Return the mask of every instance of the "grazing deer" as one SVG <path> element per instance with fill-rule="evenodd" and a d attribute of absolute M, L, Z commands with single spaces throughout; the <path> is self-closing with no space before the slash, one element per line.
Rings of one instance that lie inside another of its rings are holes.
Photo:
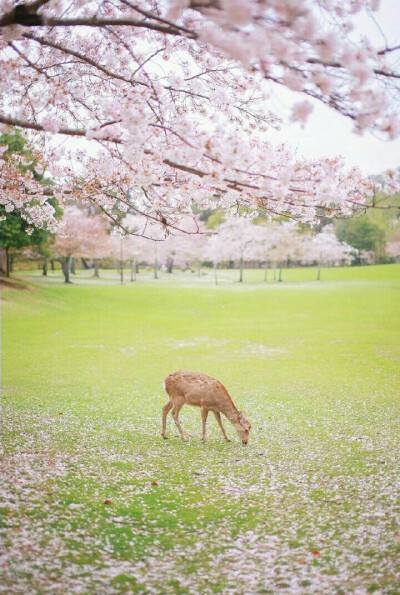
<path fill-rule="evenodd" d="M 238 411 L 226 389 L 219 381 L 204 374 L 184 370 L 180 370 L 169 375 L 163 383 L 170 400 L 163 408 L 162 425 L 162 436 L 166 439 L 166 422 L 168 413 L 172 408 L 172 416 L 182 439 L 186 440 L 182 427 L 179 421 L 179 411 L 185 403 L 201 408 L 202 424 L 202 440 L 206 441 L 206 422 L 209 411 L 213 412 L 226 440 L 230 441 L 223 426 L 220 413 L 223 413 L 234 426 L 243 444 L 247 444 L 251 425 L 244 412 Z"/>

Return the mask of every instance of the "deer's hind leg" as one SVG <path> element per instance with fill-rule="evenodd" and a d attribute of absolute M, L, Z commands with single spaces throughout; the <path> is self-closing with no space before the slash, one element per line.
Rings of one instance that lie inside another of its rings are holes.
<path fill-rule="evenodd" d="M 171 400 L 163 407 L 162 412 L 163 410 L 162 419 L 162 435 L 165 440 L 167 438 L 166 431 L 166 424 L 167 416 L 170 410 L 172 409 L 173 405 Z"/>
<path fill-rule="evenodd" d="M 177 401 L 173 402 L 172 415 L 179 432 L 182 439 L 182 440 L 186 441 L 187 439 L 184 433 L 181 425 L 179 419 L 179 412 L 185 402 L 184 399 Z"/>

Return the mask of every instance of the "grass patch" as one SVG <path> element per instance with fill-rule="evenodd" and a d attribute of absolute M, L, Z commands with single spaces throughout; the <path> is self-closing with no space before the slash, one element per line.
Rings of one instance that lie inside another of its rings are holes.
<path fill-rule="evenodd" d="M 189 273 L 162 276 L 158 283 L 144 272 L 140 283 L 118 286 L 110 275 L 97 282 L 81 274 L 73 286 L 63 286 L 58 275 L 45 280 L 34 274 L 23 279 L 34 292 L 3 287 L 3 527 L 2 590 L 7 593 L 91 592 L 96 593 L 305 593 L 398 592 L 398 495 L 397 488 L 399 442 L 399 310 L 400 266 L 327 269 L 320 283 L 300 277 L 311 271 L 284 271 L 293 276 L 284 283 L 263 283 L 263 271 L 246 271 L 246 284 L 235 283 L 235 271 L 225 271 L 221 285 L 213 287 L 211 274 L 198 279 Z M 226 444 L 213 418 L 208 423 L 209 441 L 202 445 L 200 411 L 186 407 L 180 415 L 190 440 L 185 444 L 179 439 L 170 417 L 168 442 L 161 439 L 161 409 L 166 401 L 161 379 L 178 368 L 196 369 L 221 379 L 239 407 L 246 410 L 253 426 L 248 448 L 242 447 L 228 421 L 225 425 L 234 442 Z"/>

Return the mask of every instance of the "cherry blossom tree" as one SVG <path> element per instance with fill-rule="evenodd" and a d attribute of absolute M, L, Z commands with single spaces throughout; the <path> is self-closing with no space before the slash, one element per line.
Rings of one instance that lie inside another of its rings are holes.
<path fill-rule="evenodd" d="M 109 257 L 113 255 L 115 249 L 113 240 L 109 235 L 106 230 L 105 222 L 101 219 L 92 217 L 90 219 L 88 231 L 90 234 L 90 241 L 86 240 L 82 250 L 80 252 L 80 256 L 93 259 L 94 271 L 94 277 L 100 277 L 99 270 L 99 263 L 100 259 Z"/>
<path fill-rule="evenodd" d="M 221 224 L 217 231 L 224 246 L 222 252 L 223 256 L 223 260 L 233 260 L 239 262 L 239 282 L 243 282 L 243 271 L 245 262 L 251 260 L 258 260 L 264 244 L 265 229 L 261 226 L 254 225 L 253 220 L 243 217 L 240 218 L 231 216 L 227 218 L 225 222 Z"/>
<path fill-rule="evenodd" d="M 367 250 L 360 250 L 358 256 L 359 256 L 359 260 L 362 265 L 370 265 L 374 264 L 375 258 L 375 254 L 373 251 Z"/>
<path fill-rule="evenodd" d="M 342 264 L 350 264 L 358 252 L 354 247 L 350 246 L 344 242 L 340 242 L 336 237 L 333 229 L 328 229 L 332 226 L 328 226 L 320 233 L 313 235 L 308 234 L 303 237 L 303 254 L 301 257 L 301 262 L 309 264 L 318 263 L 317 281 L 321 279 L 321 268 L 324 264 L 333 266 Z"/>
<path fill-rule="evenodd" d="M 181 222 L 183 229 L 192 233 L 175 232 L 170 234 L 165 241 L 159 245 L 159 256 L 165 266 L 168 273 L 172 273 L 174 264 L 185 268 L 190 264 L 196 264 L 199 272 L 200 262 L 202 258 L 203 248 L 205 242 L 207 238 L 207 231 L 203 222 L 199 221 L 194 217 L 185 217 Z"/>
<path fill-rule="evenodd" d="M 132 230 L 132 234 L 124 234 L 121 230 L 119 226 L 114 227 L 117 236 L 113 238 L 114 250 L 113 256 L 120 259 L 121 282 L 123 282 L 123 258 L 128 257 L 130 264 L 130 278 L 131 282 L 136 281 L 136 277 L 138 268 L 138 261 L 141 259 L 153 261 L 156 255 L 158 255 L 160 242 L 148 242 L 146 234 L 150 233 L 153 238 L 160 239 L 164 236 L 160 226 L 148 221 L 145 217 L 129 214 L 122 219 L 122 227 Z M 157 265 L 156 264 L 155 274 L 157 277 Z"/>
<path fill-rule="evenodd" d="M 203 259 L 204 246 L 209 237 L 205 229 L 205 226 L 200 223 L 199 226 L 200 234 L 195 236 L 181 235 L 177 240 L 177 252 L 184 266 L 186 267 L 190 265 L 197 269 L 197 274 L 199 278 L 201 275 L 201 263 Z"/>
<path fill-rule="evenodd" d="M 392 257 L 397 262 L 399 262 L 400 258 L 400 230 L 396 230 L 392 235 L 387 244 L 386 249 L 388 256 Z"/>
<path fill-rule="evenodd" d="M 123 254 L 128 256 L 130 263 L 130 282 L 136 281 L 136 277 L 138 268 L 138 259 L 143 251 L 143 240 L 140 236 L 127 234 L 121 237 Z M 127 215 L 124 220 L 124 224 L 134 230 L 139 230 L 145 223 L 142 219 L 133 215 Z"/>
<path fill-rule="evenodd" d="M 230 208 L 242 205 L 247 211 L 262 208 L 267 215 L 285 215 L 310 223 L 322 215 L 343 217 L 365 208 L 366 196 L 375 195 L 376 183 L 364 179 L 356 168 L 347 169 L 341 158 L 309 161 L 296 157 L 287 146 L 274 147 L 266 138 L 267 129 L 279 125 L 279 117 L 269 109 L 271 88 L 283 86 L 293 91 L 294 100 L 291 119 L 303 124 L 313 109 L 309 99 L 320 102 L 353 121 L 356 131 L 372 130 L 389 139 L 397 137 L 400 131 L 397 104 L 400 73 L 395 69 L 399 45 L 377 47 L 365 37 L 357 37 L 353 15 L 363 10 L 371 13 L 378 8 L 378 0 L 332 0 L 322 3 L 316 0 L 139 0 L 91 1 L 69 0 L 2 0 L 0 16 L 0 48 L 1 88 L 0 123 L 33 132 L 40 136 L 49 170 L 60 181 L 61 191 L 95 206 L 125 232 L 136 233 L 121 223 L 121 212 L 142 215 L 161 224 L 165 232 L 181 229 L 181 218 L 190 215 L 194 203 L 201 208 Z M 7 187 L 4 193 L 9 204 L 16 200 L 29 204 L 29 192 L 18 195 Z M 49 141 L 64 137 L 80 141 L 63 147 Z M 50 218 L 43 207 L 33 222 L 39 226 Z M 385 177 L 396 189 L 399 185 L 398 172 Z M 10 180 L 15 176 L 8 165 L 3 174 Z"/>
<path fill-rule="evenodd" d="M 276 246 L 279 241 L 281 229 L 278 222 L 271 223 L 265 224 L 259 226 L 259 234 L 257 244 L 255 248 L 259 260 L 264 262 L 264 281 L 267 282 L 268 278 L 268 269 L 271 263 L 271 251 Z"/>
<path fill-rule="evenodd" d="M 1 184 L 0 201 L 0 221 L 6 219 L 9 215 L 14 216 L 16 212 L 24 221 L 27 234 L 32 235 L 35 227 L 46 228 L 48 232 L 52 233 L 56 231 L 59 222 L 55 208 L 49 200 L 54 194 L 53 186 L 48 185 L 43 177 L 45 166 L 43 162 L 43 157 L 39 151 L 25 148 L 26 141 L 19 133 L 9 135 L 1 135 L 0 154 L 0 180 Z"/>
<path fill-rule="evenodd" d="M 139 242 L 139 252 L 138 259 L 145 261 L 147 264 L 153 268 L 153 273 L 154 279 L 158 279 L 158 274 L 160 263 L 161 265 L 163 250 L 163 242 L 160 236 L 161 232 L 159 228 L 156 232 L 154 226 L 150 232 L 154 235 L 151 237 L 156 238 L 156 241 L 149 241 L 139 235 L 138 239 L 142 241 Z M 135 243 L 136 247 L 138 245 Z"/>
<path fill-rule="evenodd" d="M 221 233 L 215 233 L 209 236 L 203 247 L 203 251 L 202 256 L 205 261 L 210 261 L 213 263 L 214 275 L 215 284 L 218 285 L 218 272 L 217 274 L 218 267 L 221 261 L 228 260 L 230 259 L 231 252 L 230 249 Z"/>
<path fill-rule="evenodd" d="M 279 265 L 279 274 L 278 281 L 282 282 L 282 270 L 283 266 L 289 259 L 294 260 L 299 260 L 303 251 L 304 243 L 304 239 L 297 224 L 292 221 L 273 222 L 273 240 L 271 243 L 268 253 L 268 260 L 272 262 L 274 266 L 274 280 L 276 273 L 276 269 Z"/>
<path fill-rule="evenodd" d="M 62 220 L 63 225 L 58 234 L 53 248 L 55 252 L 61 260 L 65 283 L 71 283 L 70 276 L 71 260 L 73 256 L 78 256 L 98 258 L 109 255 L 111 247 L 109 237 L 106 232 L 103 220 L 98 217 L 90 217 L 81 209 L 74 205 L 70 205 L 65 208 Z"/>

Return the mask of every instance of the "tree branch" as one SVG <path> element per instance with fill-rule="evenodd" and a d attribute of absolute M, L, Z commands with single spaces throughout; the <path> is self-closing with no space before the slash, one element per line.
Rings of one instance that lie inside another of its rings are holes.
<path fill-rule="evenodd" d="M 110 26 L 143 28 L 160 32 L 166 34 L 178 36 L 183 36 L 192 39 L 197 39 L 197 33 L 187 30 L 187 32 L 178 27 L 173 26 L 166 26 L 146 21 L 141 21 L 130 18 L 99 18 L 93 17 L 89 18 L 85 17 L 65 18 L 47 17 L 30 11 L 28 6 L 24 5 L 17 5 L 15 9 L 4 15 L 0 18 L 0 28 L 16 24 L 28 27 L 68 27 L 81 26 L 99 28 Z"/>
<path fill-rule="evenodd" d="M 58 50 L 61 52 L 75 57 L 79 60 L 86 63 L 110 77 L 123 81 L 129 84 L 135 84 L 147 87 L 147 84 L 133 79 L 128 79 L 117 73 L 113 72 L 102 66 L 95 61 L 77 51 L 65 47 L 60 44 L 41 37 L 37 37 L 31 33 L 24 33 L 22 37 L 37 42 L 43 46 L 47 46 Z"/>

